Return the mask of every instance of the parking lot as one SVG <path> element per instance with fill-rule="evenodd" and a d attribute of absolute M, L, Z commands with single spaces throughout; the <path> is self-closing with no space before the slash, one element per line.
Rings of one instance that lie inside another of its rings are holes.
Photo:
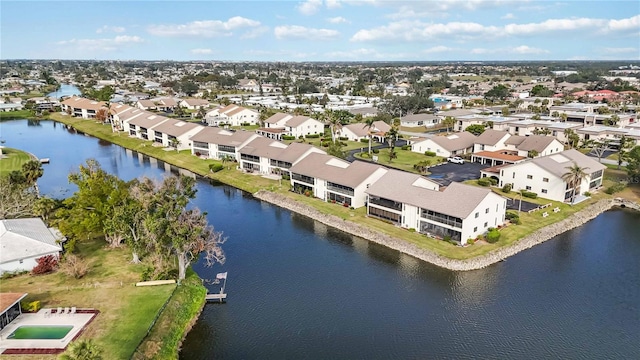
<path fill-rule="evenodd" d="M 480 178 L 480 170 L 488 167 L 488 165 L 478 164 L 480 163 L 465 162 L 464 164 L 444 163 L 446 164 L 431 167 L 428 171 L 432 174 L 427 176 L 434 181 L 444 186 L 448 185 L 452 182 L 462 182 L 468 180 Z"/>

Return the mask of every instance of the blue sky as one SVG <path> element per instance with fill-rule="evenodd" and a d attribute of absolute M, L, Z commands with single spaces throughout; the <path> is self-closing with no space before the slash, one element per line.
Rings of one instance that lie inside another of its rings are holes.
<path fill-rule="evenodd" d="M 431 1 L 347 0 L 261 1 L 13 1 L 2 0 L 0 4 L 0 54 L 2 59 L 30 58 L 37 59 L 95 59 L 277 61 L 388 61 L 414 60 L 427 61 L 452 60 L 640 60 L 640 2 L 636 0 L 610 1 L 449 0 Z"/>

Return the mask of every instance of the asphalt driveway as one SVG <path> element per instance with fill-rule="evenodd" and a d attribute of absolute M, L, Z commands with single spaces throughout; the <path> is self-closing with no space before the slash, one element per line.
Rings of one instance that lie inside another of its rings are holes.
<path fill-rule="evenodd" d="M 430 167 L 428 171 L 432 173 L 428 177 L 444 186 L 448 185 L 452 182 L 462 182 L 468 180 L 480 178 L 480 170 L 488 167 L 488 165 L 480 164 L 479 163 L 465 162 L 464 164 L 444 163 L 446 164 Z"/>

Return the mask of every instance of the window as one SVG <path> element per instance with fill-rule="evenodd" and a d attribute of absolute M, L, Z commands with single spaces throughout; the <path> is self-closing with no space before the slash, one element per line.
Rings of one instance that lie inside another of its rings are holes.
<path fill-rule="evenodd" d="M 526 186 L 526 190 L 531 190 L 531 186 Z"/>
<path fill-rule="evenodd" d="M 484 228 L 487 228 L 488 226 L 488 222 L 485 222 L 484 224 Z"/>
<path fill-rule="evenodd" d="M 488 214 L 489 212 L 489 208 L 486 208 L 485 213 Z"/>
<path fill-rule="evenodd" d="M 512 173 L 512 178 L 515 178 L 515 172 Z"/>
<path fill-rule="evenodd" d="M 475 218 L 478 218 L 479 217 L 479 213 L 477 211 L 475 214 Z"/>
<path fill-rule="evenodd" d="M 547 189 L 541 189 L 541 192 L 545 194 L 547 194 Z"/>
<path fill-rule="evenodd" d="M 474 227 L 473 232 L 477 232 L 477 227 Z"/>
<path fill-rule="evenodd" d="M 547 182 L 548 183 L 549 182 L 549 178 L 543 178 L 543 182 Z"/>
<path fill-rule="evenodd" d="M 532 179 L 533 178 L 532 175 L 527 175 L 527 179 Z"/>

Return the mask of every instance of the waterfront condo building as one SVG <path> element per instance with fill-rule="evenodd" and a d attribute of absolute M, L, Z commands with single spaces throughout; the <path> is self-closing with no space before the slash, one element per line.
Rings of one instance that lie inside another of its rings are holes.
<path fill-rule="evenodd" d="M 366 191 L 367 197 L 367 212 L 368 216 L 379 218 L 404 228 L 413 229 L 427 235 L 443 238 L 447 236 L 463 245 L 467 243 L 467 239 L 472 239 L 487 232 L 489 228 L 503 225 L 505 220 L 506 206 L 506 199 L 487 188 L 482 188 L 454 182 L 441 191 L 437 184 L 419 175 L 395 170 L 388 170 L 384 175 L 370 186 Z"/>

